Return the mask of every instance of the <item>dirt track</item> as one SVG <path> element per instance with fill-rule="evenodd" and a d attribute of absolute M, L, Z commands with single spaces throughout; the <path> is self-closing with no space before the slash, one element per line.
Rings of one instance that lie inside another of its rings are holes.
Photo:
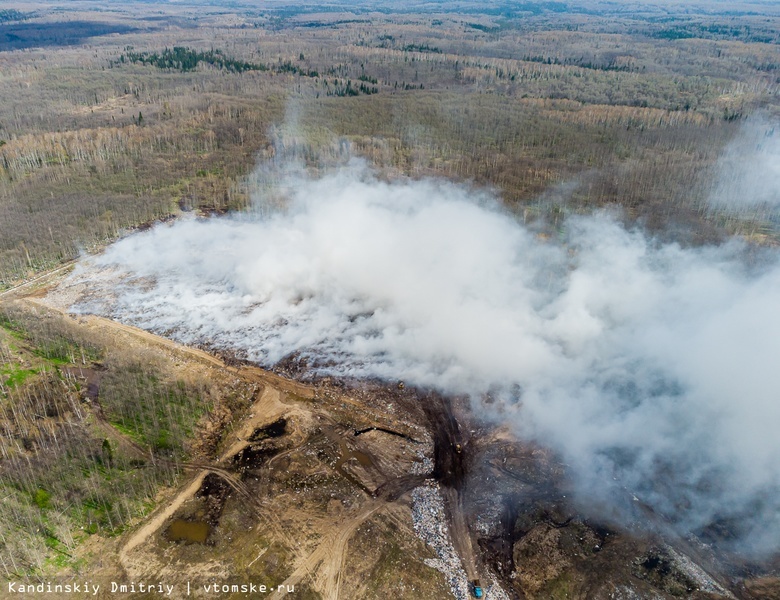
<path fill-rule="evenodd" d="M 383 507 L 386 502 L 375 500 L 370 502 L 356 515 L 348 519 L 341 527 L 320 543 L 316 549 L 311 553 L 297 566 L 295 570 L 280 586 L 285 591 L 290 586 L 295 586 L 308 576 L 314 576 L 318 571 L 317 584 L 324 599 L 331 600 L 337 600 L 341 597 L 340 592 L 342 568 L 345 561 L 345 554 L 349 540 L 360 525 Z M 284 591 L 277 591 L 269 596 L 269 600 L 277 600 L 285 596 Z"/>
<path fill-rule="evenodd" d="M 75 265 L 75 261 L 69 261 L 64 265 L 42 274 L 20 284 L 10 288 L 7 290 L 0 292 L 0 298 L 16 294 L 34 285 L 43 283 L 58 276 Z"/>
<path fill-rule="evenodd" d="M 121 548 L 119 552 L 120 563 L 126 568 L 126 560 L 127 554 L 143 543 L 161 527 L 179 508 L 186 500 L 195 494 L 202 484 L 208 472 L 202 471 L 180 492 L 164 508 L 153 515 L 153 517 L 138 529 Z"/>

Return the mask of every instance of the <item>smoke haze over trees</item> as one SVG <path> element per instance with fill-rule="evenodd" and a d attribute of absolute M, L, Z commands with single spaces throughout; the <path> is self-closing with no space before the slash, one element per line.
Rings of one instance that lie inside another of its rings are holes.
<path fill-rule="evenodd" d="M 774 392 L 780 385 L 773 359 L 780 354 L 780 257 L 774 249 L 756 258 L 742 242 L 688 249 L 655 240 L 639 229 L 627 230 L 606 213 L 569 218 L 559 241 L 525 227 L 500 209 L 490 194 L 435 180 L 383 182 L 358 161 L 320 179 L 287 176 L 288 207 L 268 207 L 253 214 L 212 220 L 188 219 L 128 237 L 82 265 L 70 285 L 87 285 L 90 293 L 73 309 L 107 315 L 190 343 L 228 349 L 268 367 L 293 354 L 314 373 L 399 380 L 453 394 L 469 394 L 484 416 L 514 423 L 516 432 L 556 448 L 579 476 L 581 489 L 612 506 L 616 485 L 647 502 L 685 530 L 701 531 L 724 519 L 737 519 L 744 551 L 772 550 L 780 533 L 777 493 L 780 485 L 780 444 L 773 428 L 780 415 Z M 486 392 L 494 401 L 479 406 Z"/>

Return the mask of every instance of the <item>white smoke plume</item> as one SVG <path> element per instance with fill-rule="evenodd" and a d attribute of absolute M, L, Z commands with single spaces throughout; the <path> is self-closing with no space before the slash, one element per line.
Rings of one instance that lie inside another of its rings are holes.
<path fill-rule="evenodd" d="M 735 519 L 750 551 L 776 550 L 780 534 L 780 311 L 780 259 L 774 250 L 746 267 L 744 246 L 736 242 L 696 250 L 661 244 L 602 215 L 570 219 L 563 239 L 548 239 L 518 224 L 490 195 L 440 181 L 381 181 L 360 162 L 318 179 L 289 182 L 287 210 L 219 218 L 182 220 L 129 236 L 82 265 L 70 284 L 87 283 L 91 291 L 73 310 L 100 313 L 184 341 L 232 349 L 268 367 L 294 351 L 306 357 L 317 372 L 396 380 L 478 398 L 488 390 L 499 400 L 482 408 L 487 416 L 514 423 L 519 435 L 535 438 L 561 453 L 581 478 L 584 490 L 609 489 L 615 480 L 685 529 L 696 530 L 718 519 Z"/>
<path fill-rule="evenodd" d="M 743 214 L 748 211 L 749 216 L 755 216 L 757 209 L 772 213 L 780 209 L 780 126 L 767 115 L 760 114 L 751 117 L 743 124 L 736 138 L 732 140 L 718 162 L 713 180 L 713 190 L 709 197 L 709 202 L 712 208 L 735 214 Z"/>

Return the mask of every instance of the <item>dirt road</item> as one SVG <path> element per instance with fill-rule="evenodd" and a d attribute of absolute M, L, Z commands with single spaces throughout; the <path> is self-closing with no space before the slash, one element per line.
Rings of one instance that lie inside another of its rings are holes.
<path fill-rule="evenodd" d="M 161 510 L 153 515 L 145 524 L 134 533 L 119 551 L 119 557 L 120 563 L 127 571 L 127 555 L 133 550 L 144 542 L 160 528 L 181 506 L 184 502 L 194 495 L 201 486 L 208 472 L 203 470 Z"/>
<path fill-rule="evenodd" d="M 446 510 L 449 518 L 454 548 L 460 557 L 465 571 L 469 580 L 478 579 L 478 566 L 474 549 L 475 544 L 463 506 L 463 495 L 465 491 L 469 445 L 469 439 L 460 427 L 454 414 L 452 404 L 449 399 L 433 394 L 424 405 L 434 439 L 434 476 L 440 483 Z"/>
<path fill-rule="evenodd" d="M 10 288 L 7 290 L 0 292 L 0 298 L 16 294 L 36 284 L 42 283 L 59 275 L 65 271 L 71 268 L 75 265 L 75 261 L 69 261 L 69 262 L 57 268 L 46 272 L 27 281 Z"/>

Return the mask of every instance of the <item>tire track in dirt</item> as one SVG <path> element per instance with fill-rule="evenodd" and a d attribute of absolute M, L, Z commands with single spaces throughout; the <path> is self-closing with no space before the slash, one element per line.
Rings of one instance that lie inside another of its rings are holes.
<path fill-rule="evenodd" d="M 325 600 L 338 600 L 339 596 L 342 569 L 349 540 L 360 525 L 384 506 L 386 502 L 378 500 L 372 500 L 356 515 L 350 519 L 335 532 L 324 539 L 317 548 L 306 557 L 286 580 L 277 586 L 277 590 L 269 596 L 269 600 L 278 600 L 286 595 L 286 591 L 289 587 L 298 585 L 306 576 L 313 576 L 319 572 L 318 583 L 320 588 L 320 592 Z"/>

